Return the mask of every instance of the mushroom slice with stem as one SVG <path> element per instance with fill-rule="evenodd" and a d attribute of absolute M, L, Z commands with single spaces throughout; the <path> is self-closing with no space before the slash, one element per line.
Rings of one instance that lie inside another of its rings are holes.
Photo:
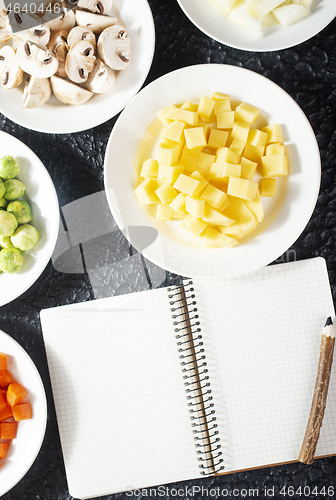
<path fill-rule="evenodd" d="M 0 50 L 0 74 L 2 78 L 2 85 L 4 89 L 12 89 L 18 87 L 22 83 L 23 79 L 23 72 L 18 63 L 16 59 L 15 53 L 14 49 L 10 46 L 3 46 Z"/>
<path fill-rule="evenodd" d="M 82 9 L 86 9 L 94 13 L 107 15 L 111 12 L 112 8 L 112 0 L 78 0 L 77 6 Z"/>
<path fill-rule="evenodd" d="M 76 12 L 76 19 L 77 25 L 87 27 L 91 29 L 94 33 L 99 34 L 108 27 L 115 25 L 117 23 L 117 19 L 113 17 L 108 16 L 104 16 L 97 14 L 78 9 Z"/>
<path fill-rule="evenodd" d="M 63 30 L 58 32 L 54 32 L 51 37 L 48 45 L 48 49 L 55 54 L 59 62 L 58 69 L 55 74 L 62 77 L 66 78 L 67 76 L 65 69 L 65 63 L 66 59 L 69 49 L 67 42 L 68 31 Z"/>
<path fill-rule="evenodd" d="M 122 70 L 128 67 L 130 63 L 130 41 L 128 37 L 126 29 L 120 25 L 115 25 L 104 30 L 98 38 L 97 47 L 99 56 L 107 66 L 115 70 Z"/>
<path fill-rule="evenodd" d="M 96 37 L 92 30 L 86 27 L 82 26 L 75 26 L 69 33 L 67 39 L 68 46 L 70 47 L 75 43 L 79 41 L 87 41 L 91 43 L 95 48 L 96 46 Z"/>
<path fill-rule="evenodd" d="M 23 108 L 34 108 L 42 106 L 49 98 L 51 94 L 51 86 L 49 78 L 43 78 L 41 79 L 34 76 L 28 75 L 27 79 L 23 94 Z"/>
<path fill-rule="evenodd" d="M 89 91 L 74 83 L 54 75 L 50 79 L 51 84 L 53 92 L 58 99 L 65 104 L 74 105 L 80 105 L 86 103 L 93 95 L 93 93 Z"/>
<path fill-rule="evenodd" d="M 59 63 L 55 55 L 48 50 L 45 50 L 38 47 L 33 43 L 28 41 L 21 41 L 17 47 L 16 55 L 18 63 L 23 71 L 38 78 L 47 78 L 55 74 L 58 68 Z"/>
<path fill-rule="evenodd" d="M 46 48 L 50 38 L 50 28 L 46 25 L 43 24 L 36 27 L 30 28 L 31 29 L 21 31 L 13 35 L 12 37 L 15 41 L 26 40 L 36 44 L 39 48 Z"/>
<path fill-rule="evenodd" d="M 116 76 L 113 70 L 108 67 L 99 59 L 97 58 L 95 66 L 93 70 L 90 74 L 87 80 L 83 85 L 86 89 L 98 94 L 104 93 L 111 89 L 115 82 Z"/>
<path fill-rule="evenodd" d="M 94 54 L 95 50 L 93 46 L 90 42 L 84 41 L 79 41 L 74 44 L 70 49 L 67 56 L 65 64 L 65 70 L 67 75 L 70 80 L 76 83 L 84 83 L 87 79 L 89 74 L 93 69 L 95 62 L 96 58 Z"/>
<path fill-rule="evenodd" d="M 64 13 L 60 16 L 56 18 L 51 20 L 46 23 L 49 27 L 51 31 L 52 32 L 64 30 L 68 32 L 76 25 L 76 18 L 75 14 L 73 10 L 67 10 L 65 9 Z"/>

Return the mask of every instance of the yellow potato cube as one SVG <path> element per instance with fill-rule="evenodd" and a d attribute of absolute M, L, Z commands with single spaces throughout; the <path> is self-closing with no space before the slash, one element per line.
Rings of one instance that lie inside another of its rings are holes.
<path fill-rule="evenodd" d="M 215 102 L 210 98 L 206 96 L 202 96 L 199 102 L 198 109 L 198 111 L 197 109 L 198 114 L 202 119 L 206 121 L 210 120 L 210 117 L 213 111 L 215 104 Z"/>
<path fill-rule="evenodd" d="M 217 161 L 225 161 L 231 163 L 239 164 L 241 160 L 240 156 L 227 147 L 223 148 L 220 148 L 216 151 L 216 155 Z"/>
<path fill-rule="evenodd" d="M 208 148 L 212 149 L 216 149 L 220 148 L 225 147 L 228 137 L 228 132 L 223 130 L 213 129 L 211 129 L 208 142 Z"/>
<path fill-rule="evenodd" d="M 288 160 L 286 155 L 282 154 L 275 154 L 273 155 L 263 156 L 261 159 L 263 173 L 264 177 L 271 177 L 284 176 L 288 175 Z"/>
<path fill-rule="evenodd" d="M 216 248 L 220 247 L 227 248 L 232 248 L 238 245 L 238 242 L 234 239 L 230 237 L 211 227 L 206 227 L 206 228 L 200 235 L 200 236 L 207 246 L 211 248 Z"/>
<path fill-rule="evenodd" d="M 174 184 L 179 176 L 179 175 L 183 173 L 184 169 L 184 167 L 179 165 L 168 166 L 164 165 L 160 165 L 159 168 L 157 178 L 169 184 Z"/>
<path fill-rule="evenodd" d="M 254 146 L 266 146 L 268 142 L 268 134 L 257 129 L 251 129 L 249 132 L 247 140 L 248 143 Z"/>
<path fill-rule="evenodd" d="M 167 108 L 164 108 L 168 110 L 167 111 L 164 117 L 166 121 L 167 120 L 171 120 L 172 121 L 177 120 L 177 116 L 179 109 L 177 106 L 171 106 Z"/>
<path fill-rule="evenodd" d="M 163 126 L 168 126 L 171 122 L 172 120 L 166 118 L 166 114 L 167 114 L 171 107 L 172 106 L 169 106 L 157 112 L 156 115 L 159 119 L 161 122 Z"/>
<path fill-rule="evenodd" d="M 175 183 L 173 187 L 179 191 L 190 196 L 193 196 L 199 188 L 201 184 L 200 181 L 199 181 L 184 174 L 181 174 Z"/>
<path fill-rule="evenodd" d="M 197 189 L 195 193 L 197 196 L 201 194 L 208 185 L 209 184 L 207 180 L 203 177 L 201 173 L 197 171 L 196 171 L 192 173 L 190 177 L 199 181 L 200 182 L 200 186 Z"/>
<path fill-rule="evenodd" d="M 200 153 L 197 160 L 196 165 L 194 170 L 196 170 L 201 173 L 208 174 L 212 165 L 213 164 L 215 160 L 215 156 L 207 153 Z"/>
<path fill-rule="evenodd" d="M 157 160 L 150 158 L 143 162 L 140 173 L 140 177 L 146 177 L 144 178 L 151 177 L 157 177 L 158 173 L 159 166 Z"/>
<path fill-rule="evenodd" d="M 209 179 L 215 186 L 216 187 L 220 189 L 226 189 L 227 185 L 227 180 L 225 180 L 223 174 L 223 170 L 224 162 L 220 161 L 217 161 L 211 166 L 209 174 Z"/>
<path fill-rule="evenodd" d="M 284 143 L 280 142 L 282 143 L 273 143 L 266 146 L 266 148 L 265 152 L 266 156 L 276 154 L 285 154 L 285 150 Z"/>
<path fill-rule="evenodd" d="M 223 213 L 225 216 L 230 218 L 237 222 L 243 232 L 248 229 L 255 220 L 255 217 L 247 207 L 245 203 L 241 199 L 237 198 L 231 198 L 231 203 L 227 209 Z"/>
<path fill-rule="evenodd" d="M 229 98 L 225 99 L 216 100 L 214 108 L 214 111 L 215 115 L 220 114 L 218 113 L 223 113 L 232 111 L 230 100 Z"/>
<path fill-rule="evenodd" d="M 229 179 L 227 193 L 228 195 L 243 199 L 243 200 L 254 201 L 256 197 L 258 187 L 258 183 L 246 179 L 234 177 L 230 177 Z"/>
<path fill-rule="evenodd" d="M 230 99 L 230 96 L 226 94 L 221 93 L 216 91 L 216 92 L 213 93 L 211 97 L 212 99 L 212 100 L 216 101 L 221 100 L 225 100 Z"/>
<path fill-rule="evenodd" d="M 241 175 L 241 165 L 233 164 L 235 163 L 224 162 L 223 165 L 223 169 L 222 173 L 223 177 L 227 178 L 226 181 L 229 182 L 229 178 L 232 177 L 239 178 Z"/>
<path fill-rule="evenodd" d="M 192 150 L 188 149 L 186 145 L 185 145 L 182 151 L 180 162 L 184 166 L 186 171 L 191 172 L 195 171 L 198 160 L 200 153 L 200 152 L 204 150 L 204 148 L 199 148 Z"/>
<path fill-rule="evenodd" d="M 180 158 L 182 150 L 182 145 L 172 142 L 161 142 L 158 147 L 158 161 L 159 165 L 164 165 L 169 166 L 173 164 L 178 162 Z"/>
<path fill-rule="evenodd" d="M 176 120 L 163 129 L 161 136 L 164 139 L 168 141 L 175 142 L 182 144 L 184 144 L 185 140 L 184 135 L 184 131 L 186 124 L 182 122 Z"/>
<path fill-rule="evenodd" d="M 186 213 L 184 213 L 178 212 L 173 210 L 171 217 L 171 219 L 185 219 L 186 215 Z"/>
<path fill-rule="evenodd" d="M 186 198 L 185 204 L 186 210 L 189 214 L 196 218 L 202 218 L 204 217 L 205 207 L 205 200 L 202 198 L 196 196 L 192 197 L 191 197 L 187 195 Z"/>
<path fill-rule="evenodd" d="M 181 109 L 194 112 L 197 112 L 198 106 L 198 105 L 193 103 L 189 101 L 188 101 L 182 105 L 181 108 Z"/>
<path fill-rule="evenodd" d="M 194 236 L 197 236 L 204 231 L 207 226 L 205 222 L 198 218 L 196 218 L 191 215 L 187 216 L 189 217 L 186 217 L 181 227 L 183 227 L 188 231 Z"/>
<path fill-rule="evenodd" d="M 252 180 L 256 171 L 258 164 L 259 163 L 253 162 L 243 157 L 242 158 L 240 163 L 241 167 L 241 177 L 245 179 Z"/>
<path fill-rule="evenodd" d="M 245 147 L 246 144 L 247 143 L 236 138 L 235 137 L 229 147 L 229 149 L 239 156 L 241 156 Z"/>
<path fill-rule="evenodd" d="M 168 204 L 172 202 L 176 197 L 178 194 L 176 190 L 169 184 L 165 183 L 163 183 L 155 192 L 162 204 Z"/>
<path fill-rule="evenodd" d="M 254 201 L 250 201 L 244 200 L 244 203 L 254 216 L 257 221 L 261 223 L 264 219 L 264 209 L 261 200 L 260 196 L 259 189 L 257 189 L 257 193 Z"/>
<path fill-rule="evenodd" d="M 249 160 L 253 162 L 255 162 L 259 163 L 261 160 L 261 158 L 264 154 L 265 150 L 265 146 L 254 146 L 250 144 L 246 144 L 246 145 L 243 152 L 243 156 Z"/>
<path fill-rule="evenodd" d="M 198 125 L 198 127 L 203 127 L 203 128 L 205 132 L 206 141 L 208 142 L 209 137 L 210 133 L 210 128 L 208 124 L 206 123 L 202 123 L 201 121 Z"/>
<path fill-rule="evenodd" d="M 179 108 L 176 114 L 176 118 L 174 119 L 184 122 L 189 125 L 196 126 L 198 123 L 198 114 L 195 110 L 195 112 L 184 109 Z"/>
<path fill-rule="evenodd" d="M 175 211 L 182 214 L 186 214 L 185 203 L 185 195 L 181 193 L 179 193 L 176 197 L 170 204 L 171 208 Z"/>
<path fill-rule="evenodd" d="M 254 220 L 249 226 L 245 228 L 244 232 L 244 236 L 245 236 L 251 233 L 252 232 L 256 229 L 258 225 L 258 221 L 256 220 Z"/>
<path fill-rule="evenodd" d="M 249 135 L 250 125 L 246 122 L 240 121 L 236 121 L 234 125 L 231 133 L 231 137 L 238 139 L 241 141 L 246 143 L 248 135 Z"/>
<path fill-rule="evenodd" d="M 159 203 L 157 208 L 156 219 L 161 220 L 171 220 L 173 209 L 167 204 L 165 204 Z"/>
<path fill-rule="evenodd" d="M 260 195 L 264 197 L 274 197 L 276 190 L 276 179 L 272 178 L 262 178 L 259 183 Z"/>
<path fill-rule="evenodd" d="M 158 203 L 159 199 L 155 191 L 158 189 L 158 185 L 156 181 L 152 179 L 145 179 L 135 190 L 135 194 L 140 204 L 141 205 L 145 205 L 149 204 Z"/>
<path fill-rule="evenodd" d="M 241 239 L 244 235 L 244 233 L 241 229 L 238 223 L 235 223 L 230 226 L 226 227 L 227 226 L 220 226 L 219 228 L 222 233 L 233 238 L 237 240 Z"/>
<path fill-rule="evenodd" d="M 207 145 L 206 132 L 204 128 L 202 127 L 193 127 L 195 128 L 185 129 L 184 131 L 186 142 L 188 149 L 194 149 L 200 147 L 204 147 Z"/>
<path fill-rule="evenodd" d="M 268 143 L 281 142 L 283 142 L 283 138 L 282 129 L 280 124 L 270 124 L 267 126 L 260 129 L 264 132 L 268 133 Z"/>
<path fill-rule="evenodd" d="M 241 120 L 250 123 L 250 124 L 256 121 L 260 115 L 260 109 L 248 103 L 244 102 L 243 102 L 237 106 L 235 112 L 236 110 L 236 114 L 237 120 Z"/>
<path fill-rule="evenodd" d="M 227 112 L 219 113 L 216 115 L 217 119 L 217 129 L 232 129 L 234 125 L 235 121 L 235 113 L 234 111 L 231 111 Z"/>
<path fill-rule="evenodd" d="M 228 217 L 224 214 L 214 209 L 205 203 L 204 214 L 202 218 L 203 221 L 208 223 L 212 225 L 225 226 L 229 226 L 235 222 L 234 220 Z"/>
<path fill-rule="evenodd" d="M 207 204 L 214 208 L 219 210 L 222 211 L 228 207 L 224 207 L 225 202 L 230 203 L 229 200 L 228 195 L 219 189 L 214 186 L 210 184 L 209 184 L 200 196 L 205 200 Z"/>

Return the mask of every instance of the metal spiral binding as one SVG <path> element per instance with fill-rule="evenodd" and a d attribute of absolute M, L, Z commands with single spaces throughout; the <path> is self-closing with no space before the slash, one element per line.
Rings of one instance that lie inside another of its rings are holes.
<path fill-rule="evenodd" d="M 175 335 L 179 349 L 182 371 L 186 389 L 188 403 L 196 447 L 202 475 L 208 475 L 220 472 L 224 470 L 220 439 L 218 434 L 215 410 L 207 366 L 206 356 L 204 350 L 197 306 L 194 291 L 193 282 L 190 280 L 181 287 L 168 287 L 168 296 L 172 314 Z"/>

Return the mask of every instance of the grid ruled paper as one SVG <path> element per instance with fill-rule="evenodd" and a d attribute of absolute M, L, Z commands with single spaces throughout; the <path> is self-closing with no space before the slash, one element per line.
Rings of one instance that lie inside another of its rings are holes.
<path fill-rule="evenodd" d="M 169 303 L 167 289 L 160 289 L 41 311 L 41 319 L 69 489 L 71 495 L 77 498 L 85 498 L 200 477 L 200 472 L 189 414 Z"/>
<path fill-rule="evenodd" d="M 236 470 L 297 460 L 301 447 L 310 411 L 318 364 L 322 330 L 327 317 L 334 316 L 334 309 L 325 261 L 321 258 L 267 267 L 250 277 L 223 282 L 217 281 L 193 280 L 202 327 L 202 332 L 218 419 L 223 455 L 227 471 Z M 336 453 L 336 365 L 334 360 L 325 415 L 316 454 L 320 456 Z"/>

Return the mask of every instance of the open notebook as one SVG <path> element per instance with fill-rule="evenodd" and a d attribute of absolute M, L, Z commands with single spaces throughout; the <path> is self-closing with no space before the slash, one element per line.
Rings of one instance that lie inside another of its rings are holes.
<path fill-rule="evenodd" d="M 321 258 L 267 267 L 253 276 L 230 281 L 187 280 L 182 288 L 159 289 L 45 310 L 40 313 L 70 494 L 78 498 L 85 498 L 201 477 L 205 474 L 221 473 L 297 460 L 307 424 L 317 371 L 322 330 L 327 316 L 335 316 L 325 261 Z M 334 366 L 330 383 L 327 405 L 316 456 L 336 454 L 336 371 Z"/>

